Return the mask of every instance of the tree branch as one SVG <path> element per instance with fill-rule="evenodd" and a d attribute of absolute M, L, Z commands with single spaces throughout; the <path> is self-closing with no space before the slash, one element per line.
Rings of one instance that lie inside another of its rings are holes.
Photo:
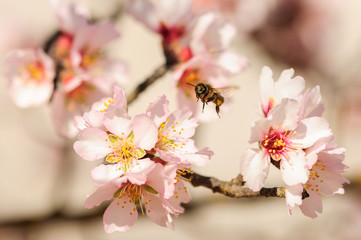
<path fill-rule="evenodd" d="M 132 93 L 128 95 L 128 96 L 127 100 L 128 104 L 132 103 L 138 96 L 157 80 L 165 75 L 167 72 L 172 66 L 167 64 L 163 64 L 154 71 L 152 75 L 151 75 L 147 78 L 134 89 Z"/>
<path fill-rule="evenodd" d="M 285 187 L 263 188 L 259 191 L 255 192 L 248 188 L 244 187 L 244 183 L 242 175 L 239 175 L 235 178 L 230 181 L 220 181 L 219 179 L 212 177 L 203 176 L 199 174 L 192 172 L 188 170 L 184 170 L 180 172 L 181 176 L 186 179 L 195 187 L 202 186 L 211 189 L 215 193 L 220 193 L 226 196 L 233 198 L 239 198 L 262 197 L 276 197 L 285 198 Z"/>

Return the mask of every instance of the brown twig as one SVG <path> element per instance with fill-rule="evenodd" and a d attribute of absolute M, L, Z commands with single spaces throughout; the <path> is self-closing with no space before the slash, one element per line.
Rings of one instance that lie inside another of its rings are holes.
<path fill-rule="evenodd" d="M 230 181 L 222 181 L 216 178 L 212 177 L 203 176 L 199 174 L 189 171 L 185 170 L 181 175 L 189 181 L 192 185 L 196 187 L 201 186 L 211 189 L 215 193 L 220 193 L 226 196 L 233 198 L 239 198 L 262 197 L 276 197 L 285 198 L 285 187 L 263 188 L 259 191 L 255 192 L 248 188 L 244 187 L 244 183 L 242 175 L 239 175 L 235 178 Z"/>
<path fill-rule="evenodd" d="M 134 89 L 132 93 L 128 95 L 128 96 L 127 100 L 128 104 L 132 103 L 138 96 L 157 80 L 165 75 L 167 72 L 172 66 L 171 66 L 167 64 L 163 64 L 154 71 L 152 75 L 151 75 L 147 78 Z"/>

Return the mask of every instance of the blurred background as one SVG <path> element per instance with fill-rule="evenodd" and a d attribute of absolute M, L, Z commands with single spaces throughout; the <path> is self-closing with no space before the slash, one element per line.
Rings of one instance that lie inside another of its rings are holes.
<path fill-rule="evenodd" d="M 346 193 L 323 199 L 323 212 L 316 220 L 306 217 L 296 208 L 292 216 L 288 216 L 284 199 L 232 199 L 213 193 L 207 189 L 189 186 L 193 199 L 186 207 L 186 213 L 175 219 L 176 231 L 160 227 L 141 216 L 133 227 L 126 233 L 107 234 L 103 231 L 102 216 L 105 205 L 91 210 L 85 209 L 83 205 L 86 195 L 94 190 L 89 171 L 100 162 L 88 162 L 79 158 L 72 149 L 72 141 L 59 138 L 53 128 L 47 108 L 18 109 L 8 96 L 6 80 L 1 73 L 0 90 L 0 106 L 1 112 L 0 137 L 0 239 L 25 240 L 67 239 L 71 240 L 122 239 L 138 239 L 150 237 L 162 239 L 361 239 L 361 110 L 361 1 L 273 0 L 194 0 L 194 11 L 214 10 L 238 26 L 238 34 L 231 47 L 248 58 L 250 65 L 248 69 L 232 79 L 232 84 L 241 86 L 241 90 L 234 94 L 234 105 L 231 113 L 214 122 L 201 124 L 196 133 L 197 146 L 202 147 L 208 146 L 216 153 L 207 167 L 194 170 L 203 175 L 213 176 L 223 180 L 229 180 L 238 174 L 240 155 L 248 147 L 249 127 L 256 115 L 256 107 L 259 99 L 258 80 L 261 69 L 265 64 L 273 68 L 275 80 L 283 69 L 294 67 L 296 75 L 304 76 L 308 88 L 319 84 L 326 109 L 325 116 L 334 132 L 338 146 L 347 148 L 345 164 L 350 167 L 344 175 L 352 182 L 345 187 Z M 36 46 L 45 41 L 56 29 L 55 15 L 48 0 L 0 0 L 0 71 L 6 50 Z M 158 66 L 164 62 L 159 36 L 151 32 L 124 12 L 117 20 L 117 26 L 122 35 L 120 39 L 112 43 L 108 50 L 111 57 L 122 59 L 130 66 L 130 82 L 125 90 L 129 92 Z M 144 112 L 148 104 L 166 91 L 173 111 L 176 107 L 175 90 L 170 87 L 169 74 L 148 89 L 128 108 L 132 115 Z M 95 18 L 106 18 L 124 5 L 126 1 L 118 0 L 97 1 L 93 0 L 75 1 L 89 8 Z M 273 168 L 265 186 L 282 186 L 279 172 Z"/>

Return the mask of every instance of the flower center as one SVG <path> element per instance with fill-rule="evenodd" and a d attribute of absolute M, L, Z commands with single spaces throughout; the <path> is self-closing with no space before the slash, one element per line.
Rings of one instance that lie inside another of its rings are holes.
<path fill-rule="evenodd" d="M 150 212 L 151 210 L 150 206 L 151 204 L 151 199 L 149 199 L 148 194 L 152 194 L 157 195 L 158 193 L 157 191 L 147 184 L 141 185 L 132 184 L 128 182 L 114 194 L 114 199 L 123 199 L 123 202 L 119 201 L 116 204 L 124 209 L 126 204 L 132 203 L 137 206 L 140 206 L 143 216 L 145 212 Z M 129 215 L 133 215 L 137 208 L 133 208 Z"/>
<path fill-rule="evenodd" d="M 281 128 L 277 128 L 275 129 L 271 127 L 267 135 L 265 135 L 264 140 L 259 142 L 259 145 L 261 149 L 269 154 L 273 160 L 277 161 L 281 160 L 282 156 L 288 159 L 289 157 L 287 153 L 290 150 L 295 150 L 294 144 L 292 142 L 293 135 L 297 132 L 293 131 L 290 131 L 286 129 Z"/>
<path fill-rule="evenodd" d="M 169 137 L 169 131 L 181 135 L 184 130 L 183 128 L 179 129 L 175 126 L 179 124 L 180 123 L 176 122 L 175 123 L 166 130 L 166 123 L 170 121 L 169 117 L 168 120 L 160 125 L 158 129 L 158 141 L 156 144 L 157 147 L 167 152 L 170 149 L 176 150 L 177 149 L 182 149 L 185 144 L 175 140 Z"/>
<path fill-rule="evenodd" d="M 27 64 L 25 68 L 31 79 L 36 81 L 38 83 L 42 82 L 45 78 L 44 66 L 43 65 L 40 61 L 35 61 L 37 62 Z"/>
<path fill-rule="evenodd" d="M 76 110 L 77 106 L 80 104 L 86 105 L 95 90 L 95 88 L 93 85 L 83 82 L 82 83 L 71 91 L 67 93 L 66 98 L 65 104 L 67 109 L 72 112 Z"/>
<path fill-rule="evenodd" d="M 124 134 L 123 132 L 121 137 L 112 134 L 108 134 L 108 139 L 106 139 L 107 143 L 109 138 L 110 143 L 109 148 L 112 148 L 112 152 L 107 154 L 106 161 L 112 163 L 116 163 L 121 162 L 123 165 L 123 169 L 125 173 L 131 166 L 134 159 L 138 159 L 144 156 L 146 153 L 143 149 L 137 148 L 134 145 L 134 138 L 133 133 L 129 134 L 129 135 L 125 140 Z"/>
<path fill-rule="evenodd" d="M 187 97 L 196 99 L 194 92 L 194 87 L 188 84 L 196 85 L 201 82 L 205 82 L 202 79 L 201 73 L 200 73 L 199 69 L 195 68 L 193 69 L 188 69 L 184 71 L 178 83 L 178 87 L 184 92 Z"/>

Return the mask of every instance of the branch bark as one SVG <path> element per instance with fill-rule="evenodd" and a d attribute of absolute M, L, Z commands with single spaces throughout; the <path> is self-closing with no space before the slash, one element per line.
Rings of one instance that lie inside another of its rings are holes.
<path fill-rule="evenodd" d="M 204 176 L 190 171 L 189 170 L 185 170 L 180 173 L 183 178 L 184 178 L 194 186 L 196 187 L 200 186 L 208 188 L 213 192 L 222 194 L 228 197 L 235 198 L 265 197 L 274 197 L 285 198 L 285 188 L 283 187 L 263 188 L 259 191 L 255 192 L 248 188 L 244 187 L 244 183 L 242 175 L 239 175 L 235 178 L 230 181 L 222 181 L 216 178 Z"/>

